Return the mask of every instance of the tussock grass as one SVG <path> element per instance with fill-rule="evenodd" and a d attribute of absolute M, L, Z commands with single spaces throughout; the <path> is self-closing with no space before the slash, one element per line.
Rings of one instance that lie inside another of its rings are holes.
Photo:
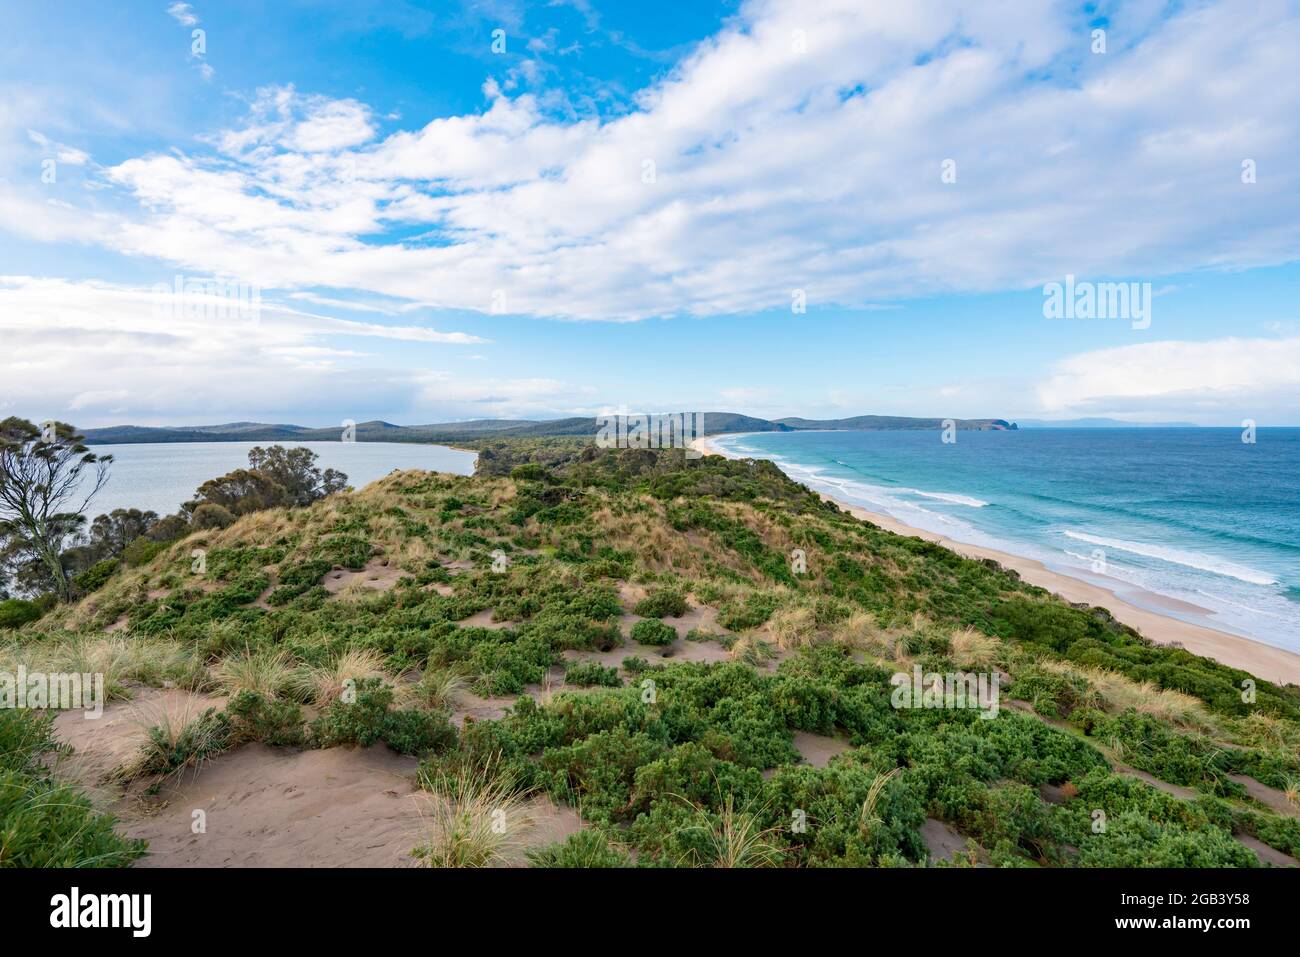
<path fill-rule="evenodd" d="M 695 823 L 678 827 L 676 833 L 683 836 L 689 833 L 701 837 L 705 850 L 701 852 L 692 852 L 682 864 L 719 868 L 747 868 L 776 866 L 782 862 L 783 854 L 774 837 L 778 828 L 762 828 L 759 814 L 752 811 L 748 805 L 738 810 L 733 794 L 728 793 L 717 811 L 711 812 L 683 797 L 680 798 L 695 811 Z"/>
<path fill-rule="evenodd" d="M 818 634 L 814 609 L 807 606 L 793 606 L 778 609 L 769 620 L 768 625 L 769 632 L 782 650 L 789 650 L 812 644 Z"/>
<path fill-rule="evenodd" d="M 958 668 L 987 670 L 997 663 L 1003 645 L 998 639 L 984 634 L 972 628 L 968 627 L 952 634 L 949 639 L 950 657 Z"/>
<path fill-rule="evenodd" d="M 243 654 L 225 658 L 218 663 L 213 671 L 217 684 L 226 695 L 233 696 L 242 691 L 254 692 L 269 700 L 277 698 L 289 691 L 294 686 L 295 664 L 287 652 L 247 651 Z"/>
<path fill-rule="evenodd" d="M 383 655 L 372 649 L 348 649 L 335 657 L 329 665 L 299 668 L 294 680 L 294 687 L 303 699 L 318 706 L 325 706 L 339 698 L 350 680 L 357 683 L 364 678 L 376 677 L 384 678 Z"/>
<path fill-rule="evenodd" d="M 197 690 L 208 684 L 207 672 L 187 647 L 178 641 L 162 638 L 135 637 L 125 633 L 100 634 L 90 633 L 57 633 L 51 641 L 38 644 L 10 645 L 0 651 L 0 670 L 14 671 L 20 662 L 30 671 L 51 673 L 104 674 L 105 694 L 111 699 L 130 698 L 129 683 L 159 687 L 170 685 Z"/>
<path fill-rule="evenodd" d="M 879 627 L 874 616 L 866 611 L 854 611 L 848 617 L 834 625 L 830 633 L 830 638 L 834 642 L 881 657 L 893 655 L 893 643 Z"/>
<path fill-rule="evenodd" d="M 453 668 L 432 668 L 425 671 L 417 682 L 403 686 L 402 694 L 404 698 L 422 707 L 433 709 L 452 709 L 458 700 L 469 688 L 469 683 L 466 677 Z"/>
<path fill-rule="evenodd" d="M 146 737 L 135 756 L 111 772 L 109 779 L 126 784 L 145 777 L 177 776 L 187 769 L 196 769 L 229 746 L 229 726 L 222 714 L 210 708 L 200 713 L 192 700 L 181 705 L 141 710 L 141 722 L 146 729 Z"/>
<path fill-rule="evenodd" d="M 874 777 L 862 806 L 859 817 L 859 827 L 865 831 L 869 832 L 884 822 L 877 810 L 881 793 L 889 782 L 902 770 L 896 767 L 886 772 L 878 774 Z"/>
<path fill-rule="evenodd" d="M 1172 689 L 1162 689 L 1152 682 L 1136 682 L 1117 672 L 1045 659 L 1038 662 L 1038 667 L 1049 672 L 1082 679 L 1096 695 L 1098 705 L 1104 710 L 1117 713 L 1131 709 L 1183 727 L 1205 729 L 1212 727 L 1210 716 L 1201 701 L 1191 696 Z"/>
<path fill-rule="evenodd" d="M 476 768 L 464 762 L 426 774 L 421 783 L 433 796 L 427 839 L 413 852 L 423 866 L 464 868 L 501 866 L 509 862 L 511 853 L 521 848 L 520 835 L 534 823 L 527 812 L 527 800 L 510 774 L 500 770 L 493 760 Z"/>
<path fill-rule="evenodd" d="M 738 637 L 729 650 L 730 655 L 733 660 L 756 666 L 775 657 L 775 651 L 770 643 L 755 634 Z"/>

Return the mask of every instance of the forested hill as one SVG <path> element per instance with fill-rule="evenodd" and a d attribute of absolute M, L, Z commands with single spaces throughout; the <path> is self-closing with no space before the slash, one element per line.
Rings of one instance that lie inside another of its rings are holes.
<path fill-rule="evenodd" d="M 356 441 L 424 442 L 459 441 L 495 437 L 594 436 L 600 428 L 596 418 L 587 416 L 543 421 L 492 419 L 404 426 L 378 420 L 355 424 Z M 344 427 L 313 428 L 298 425 L 239 422 L 204 426 L 152 427 L 125 425 L 85 430 L 87 444 L 100 444 L 240 441 L 245 442 L 340 441 Z M 911 430 L 944 428 L 945 419 L 867 415 L 828 420 L 793 418 L 771 420 L 729 412 L 707 412 L 703 421 L 706 434 L 775 431 L 821 430 Z M 1015 430 L 1016 424 L 1003 419 L 954 419 L 958 430 Z"/>

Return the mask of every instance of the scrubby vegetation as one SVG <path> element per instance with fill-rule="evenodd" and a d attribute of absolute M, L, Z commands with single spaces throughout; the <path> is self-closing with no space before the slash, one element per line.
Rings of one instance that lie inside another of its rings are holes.
<path fill-rule="evenodd" d="M 123 867 L 146 852 L 144 842 L 123 839 L 114 832 L 112 817 L 95 812 L 86 798 L 70 787 L 57 783 L 45 759 L 59 748 L 52 736 L 52 717 L 48 714 L 23 710 L 0 709 L 0 867 Z"/>
<path fill-rule="evenodd" d="M 1237 838 L 1246 834 L 1292 856 L 1300 845 L 1300 817 L 1239 779 L 1294 797 L 1300 776 L 1300 693 L 1174 648 L 1153 646 L 1101 609 L 1072 607 L 992 563 L 966 560 L 932 543 L 894 535 L 848 516 L 762 461 L 687 460 L 677 451 L 604 451 L 575 440 L 487 442 L 476 478 L 407 472 L 309 504 L 266 508 L 189 533 L 141 563 L 113 568 L 92 595 L 9 632 L 5 662 L 98 662 L 118 695 L 141 683 L 223 691 L 225 708 L 156 735 L 129 773 L 163 776 L 254 740 L 276 747 L 364 746 L 379 742 L 422 759 L 420 779 L 441 810 L 418 854 L 430 865 L 484 865 L 504 861 L 533 800 L 545 797 L 579 811 L 585 830 L 529 856 L 539 866 L 913 866 L 936 861 L 925 835 L 928 818 L 954 828 L 970 845 L 956 861 L 1006 866 L 1254 866 L 1259 859 Z M 892 676 L 972 670 L 1000 678 L 1002 701 L 996 715 L 961 708 L 896 708 Z M 816 767 L 800 755 L 809 740 L 839 743 Z M 462 721 L 451 716 L 468 701 L 498 716 Z M 793 574 L 787 558 L 794 547 L 806 553 L 807 573 Z M 368 588 L 365 574 L 383 571 L 383 588 Z M 504 831 L 493 827 L 492 812 L 506 807 Z"/>

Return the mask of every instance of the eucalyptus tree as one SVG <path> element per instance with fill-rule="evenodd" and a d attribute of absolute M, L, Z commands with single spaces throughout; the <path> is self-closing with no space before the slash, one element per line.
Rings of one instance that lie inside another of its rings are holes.
<path fill-rule="evenodd" d="M 58 595 L 65 600 L 71 597 L 71 584 L 61 558 L 66 540 L 81 531 L 89 503 L 106 483 L 112 456 L 93 453 L 84 443 L 84 438 L 68 423 L 48 422 L 39 427 L 16 416 L 0 421 L 0 536 L 16 543 L 46 569 Z"/>

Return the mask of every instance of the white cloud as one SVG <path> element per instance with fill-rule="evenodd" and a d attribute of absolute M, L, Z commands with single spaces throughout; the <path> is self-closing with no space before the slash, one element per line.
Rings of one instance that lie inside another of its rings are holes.
<path fill-rule="evenodd" d="M 181 2 L 174 2 L 166 8 L 166 12 L 171 16 L 179 23 L 184 26 L 191 27 L 197 25 L 199 21 L 190 4 Z"/>
<path fill-rule="evenodd" d="M 634 113 L 605 121 L 551 119 L 530 94 L 511 98 L 492 80 L 484 88 L 491 105 L 482 113 L 441 118 L 376 142 L 370 107 L 354 101 L 305 96 L 290 88 L 259 91 L 246 126 L 213 135 L 218 154 L 153 154 L 114 166 L 109 179 L 139 205 L 100 241 L 117 249 L 195 269 L 258 279 L 266 287 L 355 289 L 442 307 L 487 311 L 499 289 L 514 312 L 585 319 L 635 319 L 658 315 L 735 313 L 787 306 L 792 288 L 805 288 L 812 308 L 943 292 L 1025 288 L 1067 274 L 1147 279 L 1192 268 L 1257 266 L 1291 261 L 1300 245 L 1300 178 L 1291 159 L 1300 136 L 1300 86 L 1283 83 L 1300 45 L 1300 16 L 1283 2 L 1196 4 L 1160 21 L 1152 3 L 1114 9 L 1106 55 L 1090 54 L 1087 16 L 1075 6 L 1046 1 L 1008 5 L 935 0 L 865 6 L 857 0 L 750 0 L 732 22 L 639 96 Z M 1243 158 L 1256 160 L 1260 181 L 1248 187 L 1238 176 Z M 956 160 L 957 183 L 940 182 L 940 163 Z M 642 182 L 646 159 L 655 161 L 655 182 Z M 796 30 L 807 40 L 807 53 L 795 53 Z"/>
<path fill-rule="evenodd" d="M 389 408 L 404 408 L 425 395 L 427 373 L 384 368 L 371 354 L 338 344 L 395 341 L 430 347 L 429 358 L 441 357 L 444 345 L 482 344 L 484 339 L 459 332 L 443 332 L 419 326 L 364 323 L 310 314 L 274 301 L 263 302 L 259 311 L 243 308 L 254 301 L 251 294 L 194 293 L 180 300 L 153 288 L 0 275 L 0 335 L 6 344 L 5 395 L 12 408 L 54 416 L 73 411 L 79 424 L 104 424 L 105 415 L 139 421 L 198 421 L 222 417 L 231 410 L 296 412 L 312 422 L 359 394 L 390 403 Z M 472 385 L 452 382 L 467 395 Z M 521 392 L 531 402 L 532 388 Z M 494 384 L 479 395 L 499 390 Z"/>
<path fill-rule="evenodd" d="M 86 152 L 60 143 L 56 143 L 40 132 L 29 129 L 27 133 L 30 140 L 52 155 L 58 162 L 70 165 L 81 166 L 86 164 L 90 158 Z"/>
<path fill-rule="evenodd" d="M 1254 418 L 1261 424 L 1290 424 L 1300 406 L 1300 338 L 1228 338 L 1198 342 L 1159 341 L 1086 352 L 1057 362 L 1048 376 L 1036 384 L 1036 392 L 1042 409 L 1050 414 L 1075 416 L 1109 415 L 1140 420 L 1177 415 L 1208 424 L 1237 424 L 1243 418 Z"/>

